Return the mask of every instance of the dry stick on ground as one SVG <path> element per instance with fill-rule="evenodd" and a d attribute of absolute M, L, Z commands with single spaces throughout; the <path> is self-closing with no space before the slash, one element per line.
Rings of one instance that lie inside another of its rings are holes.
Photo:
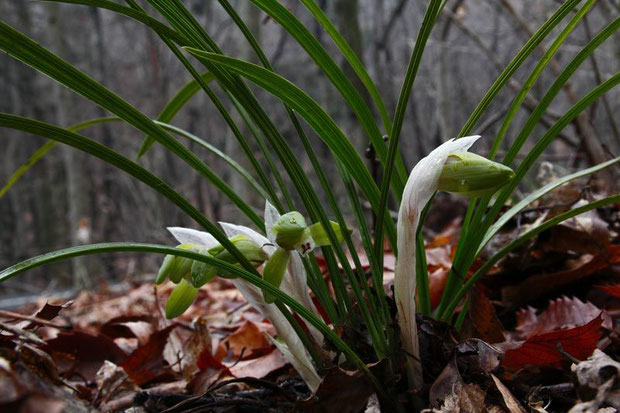
<path fill-rule="evenodd" d="M 36 317 L 21 314 L 8 311 L 0 310 L 0 317 L 11 319 L 15 319 L 31 321 L 38 324 L 59 329 L 71 330 L 73 326 L 69 324 L 65 325 L 60 325 L 50 321 Z"/>
<path fill-rule="evenodd" d="M 589 161 L 592 165 L 604 162 L 608 159 L 602 144 L 598 139 L 592 125 L 590 116 L 586 111 L 582 111 L 573 122 L 582 147 L 586 151 Z M 504 8 L 516 23 L 521 32 L 526 36 L 530 38 L 534 33 L 524 18 L 516 10 L 508 0 L 500 0 Z M 575 104 L 578 100 L 571 83 L 567 82 L 563 85 L 563 89 L 571 105 Z M 550 68 L 554 75 L 558 76 L 562 70 L 556 58 L 552 57 L 549 63 Z M 537 48 L 544 54 L 547 49 L 540 43 Z"/>
<path fill-rule="evenodd" d="M 44 341 L 34 334 L 26 330 L 24 330 L 10 324 L 0 322 L 0 330 L 4 330 L 9 332 L 13 334 L 20 339 L 24 341 L 29 342 L 40 345 L 45 345 Z"/>
<path fill-rule="evenodd" d="M 485 44 L 481 37 L 465 24 L 451 11 L 444 9 L 443 14 L 450 18 L 460 30 L 470 38 L 489 59 L 493 64 L 496 69 L 500 72 L 504 69 L 504 65 L 499 60 L 495 53 Z M 537 106 L 539 102 L 532 96 L 528 95 L 523 103 L 524 107 L 531 113 Z M 577 143 L 566 135 L 561 132 L 558 136 L 562 141 L 571 147 L 578 147 Z M 522 88 L 522 84 L 511 78 L 508 84 L 511 89 L 518 91 Z M 545 110 L 545 115 L 553 119 L 558 119 L 562 116 L 549 110 Z M 549 128 L 552 126 L 552 122 L 540 116 L 539 121 L 544 127 Z"/>

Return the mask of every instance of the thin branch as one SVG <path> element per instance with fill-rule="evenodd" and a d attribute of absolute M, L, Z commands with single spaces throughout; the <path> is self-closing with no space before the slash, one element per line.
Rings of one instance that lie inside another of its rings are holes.
<path fill-rule="evenodd" d="M 603 94 L 601 97 L 605 111 L 609 119 L 611 127 L 613 131 L 614 136 L 618 141 L 620 138 L 620 132 L 615 122 L 615 118 L 608 99 L 607 94 Z M 593 52 L 589 57 L 593 70 L 597 84 L 598 85 L 603 84 L 603 78 L 601 74 L 597 60 Z M 587 41 L 590 41 L 592 38 L 592 34 L 587 14 L 583 20 L 585 32 Z"/>

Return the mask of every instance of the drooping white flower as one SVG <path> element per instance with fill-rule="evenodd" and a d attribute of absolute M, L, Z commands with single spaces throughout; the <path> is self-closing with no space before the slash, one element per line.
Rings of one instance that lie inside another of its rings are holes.
<path fill-rule="evenodd" d="M 321 380 L 306 349 L 286 318 L 280 311 L 275 304 L 265 302 L 262 291 L 251 283 L 239 278 L 230 280 L 249 303 L 260 313 L 271 321 L 277 332 L 279 340 L 271 339 L 297 371 L 313 392 L 320 385 Z M 283 280 L 280 288 L 315 314 L 319 314 L 309 295 L 305 270 L 298 254 L 292 254 Z M 279 212 L 267 201 L 265 211 L 265 218 L 267 233 L 272 235 L 273 241 L 250 228 L 235 224 L 219 222 L 228 237 L 245 236 L 258 245 L 270 256 L 276 252 L 275 235 L 271 229 L 273 225 L 280 217 Z M 178 227 L 167 228 L 181 244 L 192 243 L 209 249 L 219 246 L 218 242 L 211 234 L 193 229 Z M 308 329 L 317 345 L 321 345 L 324 339 L 322 334 L 314 326 L 307 324 Z"/>
<path fill-rule="evenodd" d="M 415 272 L 416 266 L 416 233 L 421 213 L 424 208 L 438 188 L 438 182 L 444 165 L 449 155 L 453 153 L 467 151 L 480 136 L 472 136 L 459 139 L 452 139 L 439 146 L 427 156 L 418 162 L 411 172 L 404 189 L 397 220 L 397 238 L 398 258 L 395 269 L 394 288 L 394 296 L 396 303 L 402 343 L 404 349 L 408 356 L 408 370 L 410 382 L 416 387 L 422 383 L 421 366 L 419 362 L 419 349 L 415 314 L 416 310 L 415 302 L 416 278 Z"/>
<path fill-rule="evenodd" d="M 408 374 L 410 383 L 415 389 L 422 384 L 422 379 L 415 314 L 416 266 L 416 236 L 421 212 L 437 190 L 442 190 L 468 196 L 491 195 L 514 177 L 514 172 L 508 167 L 474 154 L 467 153 L 467 150 L 481 137 L 477 135 L 456 139 L 452 139 L 439 146 L 426 157 L 419 161 L 410 174 L 404 189 L 397 222 L 397 237 L 398 259 L 395 270 L 394 287 L 394 297 L 396 302 L 402 342 L 404 349 L 408 355 Z"/>

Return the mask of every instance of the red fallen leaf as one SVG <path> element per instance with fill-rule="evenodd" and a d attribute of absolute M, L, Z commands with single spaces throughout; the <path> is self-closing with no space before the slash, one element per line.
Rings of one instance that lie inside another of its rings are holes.
<path fill-rule="evenodd" d="M 211 346 L 207 345 L 202 350 L 197 360 L 197 366 L 199 369 L 188 383 L 187 388 L 194 394 L 201 394 L 207 392 L 214 383 L 226 377 L 234 377 L 227 366 L 222 363 L 218 355 L 212 355 Z"/>
<path fill-rule="evenodd" d="M 599 289 L 614 297 L 620 298 L 620 284 L 617 284 L 613 285 L 598 285 L 594 287 L 598 289 Z"/>
<path fill-rule="evenodd" d="M 146 383 L 166 375 L 169 373 L 168 369 L 164 364 L 164 358 L 163 353 L 171 331 L 179 325 L 173 324 L 169 326 L 151 335 L 151 336 L 146 344 L 138 347 L 128 358 L 126 362 L 121 365 L 136 385 L 140 386 Z"/>
<path fill-rule="evenodd" d="M 554 227 L 549 230 L 549 239 L 541 246 L 544 251 L 558 251 L 562 252 L 570 250 L 583 253 L 597 254 L 601 248 L 607 247 L 611 242 L 610 232 L 608 223 L 603 220 L 595 210 L 591 210 L 563 222 Z M 578 206 L 584 201 L 580 201 L 574 206 Z"/>
<path fill-rule="evenodd" d="M 253 358 L 266 353 L 268 350 L 272 349 L 272 346 L 255 323 L 248 321 L 223 341 L 232 351 L 232 356 L 236 358 L 240 357 L 243 352 L 244 359 Z"/>
<path fill-rule="evenodd" d="M 558 351 L 557 344 L 560 343 L 564 351 L 579 360 L 583 360 L 590 356 L 595 348 L 601 334 L 600 329 L 603 321 L 603 317 L 600 313 L 598 316 L 585 325 L 565 330 L 560 330 L 533 336 L 526 340 L 520 347 L 506 351 L 502 362 L 502 366 L 510 370 L 517 370 L 527 365 L 547 366 L 561 367 L 561 362 L 566 358 Z"/>
<path fill-rule="evenodd" d="M 523 339 L 530 337 L 536 334 L 540 334 L 552 331 L 580 326 L 595 318 L 601 313 L 601 309 L 589 302 L 583 302 L 576 297 L 570 298 L 565 296 L 549 302 L 549 306 L 539 315 L 536 314 L 536 310 L 531 307 L 517 311 L 517 325 L 516 329 Z M 602 312 L 606 327 L 611 327 L 611 321 L 606 313 Z"/>
<path fill-rule="evenodd" d="M 429 288 L 431 303 L 431 308 L 436 308 L 440 303 L 447 280 L 450 269 L 442 268 L 441 267 L 432 272 L 429 271 Z"/>
<path fill-rule="evenodd" d="M 426 248 L 426 255 L 427 265 L 429 268 L 429 272 L 435 271 L 437 268 L 441 268 L 450 269 L 452 265 L 452 247 L 449 245 L 445 245 L 445 246 L 433 248 Z"/>
<path fill-rule="evenodd" d="M 461 228 L 461 223 L 462 219 L 459 217 L 454 219 L 445 226 L 443 230 L 434 237 L 429 244 L 428 247 L 432 248 L 439 247 L 447 245 L 454 245 L 458 242 L 458 238 L 460 234 Z"/>
<path fill-rule="evenodd" d="M 205 346 L 199 355 L 196 364 L 199 369 L 204 370 L 211 368 L 223 368 L 227 369 L 227 367 L 222 363 L 220 358 L 216 355 L 212 355 L 211 346 Z"/>
<path fill-rule="evenodd" d="M 124 361 L 126 356 L 115 344 L 110 338 L 102 334 L 95 334 L 80 330 L 74 330 L 70 332 L 60 332 L 57 337 L 47 341 L 46 344 L 49 351 L 70 354 L 78 360 L 85 361 L 109 360 L 113 362 Z"/>

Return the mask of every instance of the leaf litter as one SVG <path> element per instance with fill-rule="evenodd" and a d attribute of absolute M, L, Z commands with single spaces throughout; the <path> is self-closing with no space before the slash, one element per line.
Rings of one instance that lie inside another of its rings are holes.
<path fill-rule="evenodd" d="M 312 394 L 268 337 L 276 334 L 273 326 L 249 306 L 230 282 L 219 278 L 199 291 L 196 301 L 183 316 L 170 322 L 163 315 L 163 307 L 172 285 L 137 284 L 123 294 L 113 293 L 105 288 L 82 292 L 70 302 L 42 301 L 18 313 L 0 312 L 0 409 L 8 411 L 171 411 L 324 411 L 353 412 L 364 411 L 370 399 L 369 411 L 389 411 L 390 402 L 379 398 L 363 373 L 332 367 L 323 372 L 323 384 Z M 607 211 L 594 211 L 543 233 L 499 262 L 467 296 L 470 310 L 460 331 L 427 317 L 419 317 L 420 351 L 424 374 L 424 386 L 417 395 L 407 394 L 399 376 L 390 374 L 389 364 L 368 360 L 368 365 L 382 382 L 398 390 L 401 402 L 413 397 L 421 400 L 427 411 L 442 412 L 610 411 L 620 405 L 620 379 L 618 320 L 620 313 L 620 248 L 615 231 L 618 205 Z M 451 266 L 461 222 L 441 216 L 441 227 L 426 230 L 429 281 L 433 308 L 438 304 Z M 515 238 L 533 223 L 562 212 L 562 208 L 550 207 L 554 199 L 547 199 L 533 209 L 515 217 L 497 237 L 504 243 Z M 384 287 L 390 296 L 395 259 L 392 252 L 386 250 Z M 474 269 L 497 247 L 491 242 Z M 362 270 L 369 270 L 368 260 L 362 256 Z M 359 342 L 368 341 L 359 330 Z M 438 197 L 437 203 L 452 202 Z M 328 284 L 330 276 L 322 265 Z"/>

